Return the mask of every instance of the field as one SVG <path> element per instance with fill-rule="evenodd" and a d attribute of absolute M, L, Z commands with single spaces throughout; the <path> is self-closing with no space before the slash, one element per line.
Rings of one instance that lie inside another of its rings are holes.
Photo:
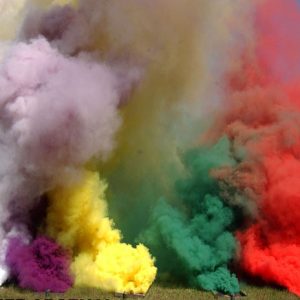
<path fill-rule="evenodd" d="M 41 293 L 33 293 L 26 290 L 23 290 L 13 286 L 0 288 L 0 300 L 5 299 L 15 300 L 28 299 L 45 299 L 60 300 L 58 299 L 73 300 L 105 300 L 122 299 L 123 297 L 108 293 L 103 292 L 97 289 L 91 288 L 74 288 L 63 294 Z M 188 300 L 231 299 L 227 297 L 217 297 L 210 293 L 182 287 L 168 286 L 163 286 L 155 283 L 144 298 L 140 297 L 124 297 L 128 299 L 161 300 Z M 269 287 L 259 287 L 243 284 L 242 289 L 247 295 L 246 297 L 236 298 L 234 299 L 257 300 L 294 300 L 299 299 L 298 297 L 281 289 Z"/>

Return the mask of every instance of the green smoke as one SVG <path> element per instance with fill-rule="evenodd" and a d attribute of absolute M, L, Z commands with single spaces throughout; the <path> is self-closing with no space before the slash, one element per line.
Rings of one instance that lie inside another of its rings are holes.
<path fill-rule="evenodd" d="M 162 197 L 158 202 L 151 215 L 148 229 L 141 235 L 140 240 L 148 246 L 156 257 L 159 271 L 162 277 L 169 274 L 190 285 L 207 290 L 216 290 L 226 293 L 234 294 L 239 291 L 239 285 L 236 276 L 231 274 L 228 268 L 228 264 L 234 257 L 236 246 L 236 242 L 232 232 L 234 228 L 234 211 L 220 198 L 220 189 L 216 180 L 210 176 L 210 171 L 221 166 L 234 166 L 234 160 L 230 158 L 229 144 L 228 139 L 224 138 L 211 148 L 200 147 L 187 152 L 182 158 L 186 171 L 185 178 L 177 181 L 175 185 L 176 189 L 176 198 L 168 201 Z"/>

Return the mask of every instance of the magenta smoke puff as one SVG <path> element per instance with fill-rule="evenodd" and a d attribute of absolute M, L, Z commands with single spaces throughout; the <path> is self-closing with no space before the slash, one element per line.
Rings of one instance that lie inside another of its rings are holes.
<path fill-rule="evenodd" d="M 49 290 L 53 292 L 64 292 L 72 286 L 73 280 L 69 273 L 69 267 L 71 259 L 70 255 L 52 240 L 42 236 L 40 236 L 30 244 L 26 244 L 17 238 L 11 239 L 9 242 L 7 258 L 7 263 L 11 269 L 13 274 L 17 279 L 21 287 L 25 288 L 29 288 L 39 292 L 43 292 Z"/>
<path fill-rule="evenodd" d="M 79 168 L 86 162 L 94 156 L 106 159 L 114 147 L 114 135 L 121 122 L 118 112 L 120 102 L 128 91 L 129 87 L 136 82 L 139 73 L 135 71 L 121 72 L 116 66 L 112 67 L 105 64 L 94 61 L 86 55 L 80 57 L 65 57 L 52 47 L 45 39 L 40 37 L 28 43 L 18 43 L 12 48 L 2 64 L 0 71 L 0 157 L 1 161 L 0 170 L 0 189 L 1 205 L 0 222 L 5 225 L 14 213 L 11 207 L 25 212 L 34 207 L 39 196 L 57 185 L 75 180 L 80 176 Z M 7 235 L 21 236 L 26 240 L 31 239 L 25 221 L 22 227 L 18 222 L 17 226 L 10 224 L 9 228 L 1 228 L 0 237 L 0 270 L 4 272 L 0 284 L 6 279 L 8 274 L 5 270 L 4 256 L 7 242 Z"/>

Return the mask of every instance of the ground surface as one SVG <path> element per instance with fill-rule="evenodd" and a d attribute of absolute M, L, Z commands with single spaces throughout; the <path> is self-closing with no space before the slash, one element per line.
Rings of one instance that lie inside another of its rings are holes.
<path fill-rule="evenodd" d="M 34 293 L 11 286 L 0 289 L 0 300 L 8 299 L 12 300 L 31 299 L 48 299 L 57 300 L 61 299 L 68 300 L 105 300 L 122 299 L 122 297 L 117 297 L 112 294 L 102 292 L 97 289 L 89 288 L 74 288 L 63 294 L 41 293 Z M 216 299 L 212 293 L 203 292 L 192 289 L 176 287 L 164 287 L 158 284 L 154 284 L 149 291 L 145 298 L 136 297 L 131 297 L 126 299 L 163 300 L 202 300 Z M 235 299 L 254 300 L 295 300 L 300 298 L 288 292 L 287 291 L 269 287 L 256 287 L 244 284 L 241 289 L 246 292 L 247 297 L 237 298 Z M 231 299 L 222 297 L 217 299 Z"/>

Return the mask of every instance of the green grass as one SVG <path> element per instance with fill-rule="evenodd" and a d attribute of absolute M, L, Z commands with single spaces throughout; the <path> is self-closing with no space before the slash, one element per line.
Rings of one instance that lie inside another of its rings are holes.
<path fill-rule="evenodd" d="M 63 294 L 58 294 L 50 293 L 46 295 L 45 293 L 34 293 L 27 290 L 23 290 L 13 286 L 0 288 L 0 299 L 50 299 L 54 300 L 65 299 L 67 300 L 72 299 L 97 300 L 95 299 L 104 300 L 122 299 L 110 293 L 106 293 L 94 288 L 74 288 Z M 144 300 L 188 300 L 215 299 L 212 293 L 182 287 L 170 286 L 163 286 L 158 284 L 154 284 L 149 291 L 144 299 Z M 247 296 L 239 299 L 252 300 L 295 300 L 300 298 L 284 290 L 270 287 L 260 287 L 244 284 L 241 289 L 246 292 Z M 136 298 L 132 297 L 129 299 L 142 299 L 144 298 Z M 229 299 L 227 298 L 217 298 L 220 299 Z"/>

